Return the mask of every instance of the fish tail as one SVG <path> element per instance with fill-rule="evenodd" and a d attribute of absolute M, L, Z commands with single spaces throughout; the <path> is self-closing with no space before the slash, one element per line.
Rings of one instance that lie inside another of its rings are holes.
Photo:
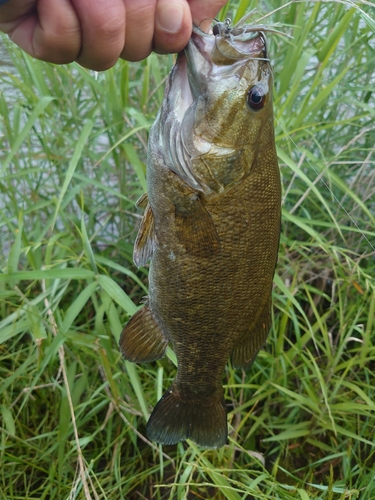
<path fill-rule="evenodd" d="M 156 405 L 147 424 L 147 434 L 149 439 L 158 443 L 168 445 L 174 444 L 187 439 L 190 439 L 200 446 L 207 448 L 217 448 L 227 444 L 227 419 L 225 403 L 223 398 L 219 399 L 209 398 L 187 398 L 180 392 L 175 384 L 173 383 Z"/>

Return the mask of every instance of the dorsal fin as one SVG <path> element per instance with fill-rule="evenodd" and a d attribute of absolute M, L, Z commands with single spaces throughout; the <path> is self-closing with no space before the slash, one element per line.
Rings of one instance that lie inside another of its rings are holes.
<path fill-rule="evenodd" d="M 146 264 L 151 257 L 156 246 L 156 236 L 154 226 L 154 219 L 152 209 L 148 203 L 141 223 L 141 225 L 134 246 L 133 259 L 138 268 Z"/>

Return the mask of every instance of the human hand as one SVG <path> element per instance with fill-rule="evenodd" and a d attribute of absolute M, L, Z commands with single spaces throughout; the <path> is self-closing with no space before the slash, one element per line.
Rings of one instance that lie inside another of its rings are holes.
<path fill-rule="evenodd" d="M 33 57 L 53 63 L 62 64 L 76 61 L 84 67 L 100 71 L 112 67 L 120 57 L 130 61 L 136 61 L 146 58 L 153 50 L 159 53 L 171 53 L 181 51 L 189 40 L 193 23 L 198 25 L 205 19 L 214 17 L 228 0 L 0 0 L 0 31 L 7 33 L 11 40 Z"/>

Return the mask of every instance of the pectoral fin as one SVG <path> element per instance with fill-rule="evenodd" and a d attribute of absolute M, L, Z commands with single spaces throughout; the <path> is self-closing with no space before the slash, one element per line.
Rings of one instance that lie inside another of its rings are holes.
<path fill-rule="evenodd" d="M 134 362 L 150 362 L 162 358 L 165 354 L 166 349 L 168 344 L 168 340 L 163 333 L 152 314 L 149 305 L 146 305 L 136 313 L 129 321 L 121 333 L 119 344 L 121 352 L 126 360 Z"/>
<path fill-rule="evenodd" d="M 154 226 L 154 219 L 153 214 L 151 208 L 148 203 L 145 211 L 138 234 L 135 242 L 133 255 L 133 259 L 138 268 L 146 264 L 151 257 L 156 246 L 156 236 Z"/>
<path fill-rule="evenodd" d="M 231 362 L 235 368 L 249 369 L 251 365 L 267 338 L 271 323 L 271 300 L 269 300 L 263 310 L 256 322 L 251 328 L 248 334 L 239 341 L 237 345 L 233 349 L 231 355 Z"/>
<path fill-rule="evenodd" d="M 202 201 L 196 193 L 183 203 L 176 205 L 175 210 L 175 215 L 176 231 L 179 239 L 185 248 L 187 252 L 197 257 L 209 258 L 220 250 L 220 240 L 211 216 L 204 206 Z"/>

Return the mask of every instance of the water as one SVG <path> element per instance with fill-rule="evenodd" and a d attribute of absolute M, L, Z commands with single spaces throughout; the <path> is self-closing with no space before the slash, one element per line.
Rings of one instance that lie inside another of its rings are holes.
<path fill-rule="evenodd" d="M 1 35 L 0 38 L 0 72 L 7 71 L 11 71 L 13 67 L 12 61 L 8 51 L 5 43 L 4 40 L 6 38 L 5 35 Z"/>

